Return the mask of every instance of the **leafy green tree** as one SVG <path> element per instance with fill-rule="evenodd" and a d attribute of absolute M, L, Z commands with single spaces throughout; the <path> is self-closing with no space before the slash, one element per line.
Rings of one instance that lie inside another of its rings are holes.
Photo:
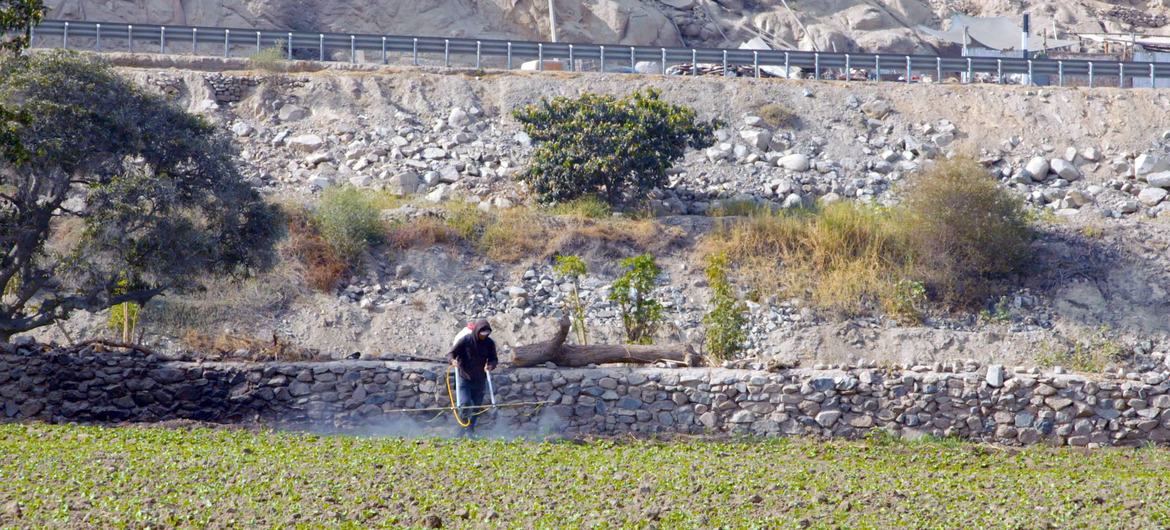
<path fill-rule="evenodd" d="M 235 164 L 232 140 L 212 125 L 115 75 L 107 66 L 66 52 L 0 61 L 0 103 L 33 118 L 17 132 L 28 157 L 0 160 L 0 285 L 6 293 L 0 301 L 0 340 L 63 319 L 76 310 L 99 311 L 127 301 L 141 305 L 164 292 L 195 287 L 210 274 L 244 274 L 268 267 L 274 262 L 273 243 L 277 235 L 277 214 L 242 177 Z"/>
<path fill-rule="evenodd" d="M 579 256 L 557 255 L 554 271 L 558 276 L 572 279 L 573 290 L 566 299 L 566 308 L 570 313 L 573 326 L 573 330 L 577 337 L 579 344 L 588 345 L 588 336 L 585 319 L 586 315 L 586 308 L 580 296 L 580 280 L 587 272 L 586 264 Z"/>
<path fill-rule="evenodd" d="M 618 304 L 628 342 L 632 344 L 650 344 L 663 318 L 663 306 L 651 296 L 656 279 L 662 272 L 652 255 L 647 254 L 639 256 L 623 259 L 620 264 L 626 271 L 613 285 L 609 296 L 610 300 Z"/>
<path fill-rule="evenodd" d="M 740 353 L 747 338 L 746 327 L 748 321 L 746 304 L 739 300 L 732 285 L 728 279 L 729 259 L 725 252 L 709 256 L 705 271 L 712 293 L 711 310 L 704 316 L 707 352 L 713 359 L 722 360 L 733 358 Z"/>
<path fill-rule="evenodd" d="M 0 42 L 0 50 L 16 55 L 22 52 L 30 44 L 31 28 L 42 20 L 45 13 L 45 8 L 43 0 L 0 0 L 0 31 L 4 36 Z"/>
<path fill-rule="evenodd" d="M 0 54 L 6 58 L 16 58 L 30 44 L 31 28 L 43 18 L 45 10 L 42 0 L 0 0 Z M 7 106 L 0 104 L 0 155 L 9 160 L 22 160 L 27 158 L 28 154 L 21 146 L 19 140 L 19 131 L 28 121 L 28 115 L 14 111 Z"/>
<path fill-rule="evenodd" d="M 569 201 L 590 194 L 601 195 L 612 204 L 621 203 L 624 193 L 644 191 L 663 186 L 668 182 L 666 172 L 674 162 L 682 158 L 688 147 L 698 149 L 714 144 L 713 132 L 719 123 L 698 121 L 694 109 L 671 104 L 663 100 L 659 91 L 650 89 L 618 99 L 610 95 L 585 94 L 576 99 L 558 97 L 515 110 L 513 114 L 536 145 L 529 168 L 518 177 L 530 186 L 542 201 L 549 203 Z"/>

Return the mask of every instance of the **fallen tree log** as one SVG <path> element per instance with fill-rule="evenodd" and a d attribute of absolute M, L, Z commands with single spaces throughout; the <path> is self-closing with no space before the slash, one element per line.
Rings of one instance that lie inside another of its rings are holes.
<path fill-rule="evenodd" d="M 583 367 L 591 364 L 622 363 L 648 364 L 660 361 L 667 361 L 694 366 L 699 365 L 700 358 L 689 346 L 680 344 L 646 345 L 576 345 L 564 344 L 569 332 L 570 326 L 568 319 L 562 319 L 556 333 L 551 340 L 517 347 L 514 354 L 513 365 L 517 367 L 535 366 L 549 362 L 566 367 Z"/>

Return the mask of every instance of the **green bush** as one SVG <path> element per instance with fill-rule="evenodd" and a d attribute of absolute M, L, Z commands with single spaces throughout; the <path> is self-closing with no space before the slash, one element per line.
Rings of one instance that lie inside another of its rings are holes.
<path fill-rule="evenodd" d="M 588 334 L 586 326 L 586 308 L 580 296 L 580 279 L 586 274 L 587 270 L 585 262 L 577 256 L 563 255 L 557 255 L 554 271 L 558 276 L 571 279 L 573 283 L 573 290 L 566 299 L 566 308 L 571 316 L 573 330 L 580 345 L 588 345 Z"/>
<path fill-rule="evenodd" d="M 513 114 L 536 145 L 529 168 L 518 177 L 530 186 L 542 202 L 552 203 L 569 201 L 590 194 L 602 196 L 611 204 L 619 204 L 627 192 L 643 192 L 667 184 L 666 170 L 685 154 L 687 148 L 704 148 L 713 144 L 716 122 L 699 122 L 693 109 L 670 104 L 661 99 L 659 91 L 651 89 L 644 92 L 635 92 L 623 98 L 587 93 L 576 99 L 559 97 L 515 110 Z"/>
<path fill-rule="evenodd" d="M 661 273 L 661 269 L 657 264 L 653 256 L 647 254 L 621 260 L 621 266 L 627 270 L 613 285 L 608 299 L 618 304 L 628 343 L 634 344 L 650 344 L 663 318 L 663 306 L 657 301 L 650 297 L 656 279 Z"/>
<path fill-rule="evenodd" d="M 375 200 L 372 196 L 357 188 L 345 186 L 326 189 L 314 214 L 314 218 L 320 229 L 320 233 L 343 261 L 352 264 L 373 243 L 381 241 L 384 236 L 384 229 Z"/>
<path fill-rule="evenodd" d="M 742 350 L 747 337 L 746 327 L 748 323 L 746 304 L 739 300 L 728 278 L 729 259 L 724 252 L 709 257 L 705 272 L 712 292 L 711 309 L 704 317 L 707 353 L 713 360 L 722 361 L 736 357 Z"/>

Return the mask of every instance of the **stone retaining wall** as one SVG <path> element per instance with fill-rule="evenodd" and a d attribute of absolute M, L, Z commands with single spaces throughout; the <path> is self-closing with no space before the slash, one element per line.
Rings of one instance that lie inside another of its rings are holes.
<path fill-rule="evenodd" d="M 509 428 L 537 427 L 572 434 L 650 433 L 863 436 L 869 429 L 884 428 L 897 434 L 951 436 L 1005 444 L 1132 445 L 1170 441 L 1170 383 L 1163 372 L 1115 380 L 1092 380 L 1076 375 L 1012 374 L 995 365 L 983 368 L 970 364 L 950 372 L 881 369 L 754 371 L 749 370 L 629 368 L 564 369 L 552 368 L 502 369 L 494 376 L 500 402 L 554 401 L 539 413 L 530 408 L 500 410 L 494 421 Z M 95 353 L 91 347 L 77 351 L 47 351 L 31 345 L 0 347 L 0 418 L 4 421 L 37 420 L 56 422 L 158 421 L 182 418 L 221 422 L 257 422 L 275 425 L 311 425 L 345 429 L 375 426 L 402 417 L 388 410 L 446 405 L 445 366 L 427 363 L 360 361 L 281 363 L 204 363 L 169 361 L 134 353 Z"/>

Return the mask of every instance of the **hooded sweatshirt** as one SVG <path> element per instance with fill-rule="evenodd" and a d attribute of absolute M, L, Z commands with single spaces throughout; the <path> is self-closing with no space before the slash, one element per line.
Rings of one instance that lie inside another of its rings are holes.
<path fill-rule="evenodd" d="M 448 356 L 457 362 L 459 376 L 467 380 L 476 381 L 482 381 L 486 379 L 485 366 L 490 369 L 495 369 L 498 362 L 496 347 L 491 337 L 481 340 L 479 337 L 480 331 L 491 330 L 489 323 L 485 320 L 478 320 L 470 325 L 471 333 L 457 340 Z"/>

